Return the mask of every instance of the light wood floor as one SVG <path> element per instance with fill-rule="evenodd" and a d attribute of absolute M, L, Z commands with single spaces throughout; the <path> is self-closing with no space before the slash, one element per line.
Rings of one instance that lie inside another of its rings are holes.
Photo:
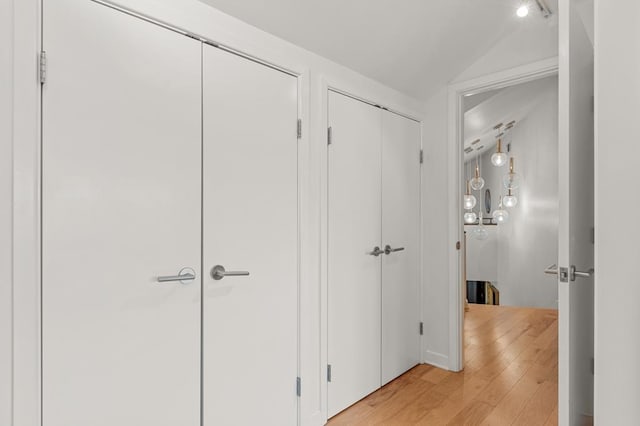
<path fill-rule="evenodd" d="M 470 305 L 470 311 L 465 314 L 465 371 L 456 373 L 425 365 L 419 365 L 405 374 L 331 419 L 328 424 L 332 426 L 351 425 L 557 425 L 557 310 L 479 305 Z"/>

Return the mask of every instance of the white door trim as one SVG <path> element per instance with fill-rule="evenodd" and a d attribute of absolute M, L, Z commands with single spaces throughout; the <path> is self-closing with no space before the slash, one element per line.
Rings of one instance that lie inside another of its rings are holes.
<path fill-rule="evenodd" d="M 557 74 L 559 66 L 558 56 L 551 58 L 450 85 L 448 89 L 448 158 L 449 180 L 448 192 L 449 196 L 448 212 L 449 222 L 449 270 L 449 371 L 460 371 L 464 368 L 463 361 L 463 310 L 464 306 L 462 298 L 462 261 L 461 250 L 456 249 L 456 242 L 463 244 L 463 232 L 461 203 L 462 161 L 462 141 L 463 121 L 462 100 L 463 96 L 501 88 L 534 80 Z"/>

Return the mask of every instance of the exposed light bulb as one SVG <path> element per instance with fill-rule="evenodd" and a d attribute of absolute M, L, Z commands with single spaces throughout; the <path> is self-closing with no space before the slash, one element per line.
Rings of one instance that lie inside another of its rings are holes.
<path fill-rule="evenodd" d="M 475 212 L 471 211 L 472 212 L 466 212 L 464 215 L 464 222 L 467 224 L 475 223 L 476 219 L 477 221 L 477 216 Z"/>
<path fill-rule="evenodd" d="M 493 219 L 499 224 L 505 223 L 508 221 L 509 217 L 509 212 L 503 208 L 503 201 L 501 196 L 499 203 L 498 209 L 495 210 L 492 215 Z"/>
<path fill-rule="evenodd" d="M 507 208 L 512 208 L 516 206 L 518 202 L 518 198 L 514 195 L 512 194 L 512 190 L 508 188 L 508 195 L 504 196 L 502 200 L 503 201 L 503 205 Z"/>
<path fill-rule="evenodd" d="M 514 172 L 514 159 L 513 156 L 510 160 L 510 172 L 503 177 L 503 184 L 506 190 L 514 190 L 519 188 L 521 183 L 521 179 L 519 175 Z"/>
<path fill-rule="evenodd" d="M 497 167 L 501 167 L 507 163 L 507 156 L 506 154 L 502 152 L 502 141 L 499 137 L 497 144 L 497 148 L 496 152 L 492 155 L 491 160 L 492 164 Z"/>
<path fill-rule="evenodd" d="M 464 209 L 469 210 L 474 208 L 477 202 L 475 196 L 471 195 L 464 195 L 463 201 Z"/>
<path fill-rule="evenodd" d="M 529 7 L 526 5 L 522 5 L 517 9 L 516 13 L 518 17 L 522 18 L 526 17 L 529 13 Z"/>
<path fill-rule="evenodd" d="M 469 210 L 473 209 L 475 206 L 477 202 L 476 197 L 471 194 L 470 186 L 470 182 L 468 180 L 467 182 L 467 191 L 463 198 L 463 203 L 464 209 Z"/>
<path fill-rule="evenodd" d="M 478 160 L 476 157 L 476 162 L 475 177 L 471 179 L 470 184 L 471 188 L 475 190 L 479 190 L 483 188 L 485 183 L 484 179 L 480 176 L 480 172 L 479 167 Z"/>

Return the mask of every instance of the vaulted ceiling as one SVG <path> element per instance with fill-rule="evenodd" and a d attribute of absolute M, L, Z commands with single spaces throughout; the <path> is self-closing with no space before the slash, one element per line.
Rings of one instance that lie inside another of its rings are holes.
<path fill-rule="evenodd" d="M 226 13 L 261 29 L 334 61 L 418 99 L 426 99 L 437 88 L 445 84 L 468 67 L 502 38 L 524 26 L 545 26 L 550 31 L 556 31 L 533 8 L 529 17 L 522 19 L 515 17 L 515 11 L 520 4 L 534 0 L 268 0 L 200 0 Z M 557 0 L 546 0 L 551 9 L 557 12 Z"/>

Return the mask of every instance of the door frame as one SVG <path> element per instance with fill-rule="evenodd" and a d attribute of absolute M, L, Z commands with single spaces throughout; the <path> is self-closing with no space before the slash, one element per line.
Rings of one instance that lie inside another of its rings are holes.
<path fill-rule="evenodd" d="M 13 111 L 13 139 L 12 143 L 13 177 L 12 211 L 13 215 L 12 255 L 11 306 L 12 321 L 11 352 L 12 370 L 10 399 L 12 424 L 16 426 L 42 425 L 42 300 L 41 296 L 42 276 L 42 236 L 41 232 L 42 214 L 42 87 L 39 74 L 39 53 L 44 43 L 42 27 L 43 17 L 43 0 L 9 0 L 12 5 L 13 35 L 13 59 L 12 68 L 14 93 L 21 95 L 12 97 Z M 297 142 L 298 193 L 297 290 L 298 310 L 297 339 L 298 376 L 316 375 L 302 359 L 309 354 L 303 345 L 303 335 L 317 323 L 313 316 L 316 308 L 313 295 L 301 282 L 313 282 L 315 272 L 313 264 L 317 249 L 308 229 L 314 215 L 311 145 L 309 67 L 296 60 L 289 60 L 274 53 L 260 55 L 234 46 L 239 40 L 221 30 L 216 40 L 201 35 L 201 42 L 210 41 L 223 50 L 289 74 L 297 79 L 297 101 L 298 117 L 301 121 L 301 135 Z M 153 17 L 158 9 L 147 12 L 130 9 L 111 0 L 87 0 L 146 21 L 151 25 L 158 25 L 187 37 L 192 32 L 186 27 Z M 297 407 L 298 424 L 302 424 L 309 413 L 304 412 L 306 401 L 299 396 Z"/>
<path fill-rule="evenodd" d="M 462 280 L 464 272 L 463 254 L 465 247 L 457 248 L 457 244 L 464 245 L 464 229 L 462 219 L 462 200 L 463 164 L 462 142 L 464 121 L 463 108 L 463 96 L 470 95 L 507 87 L 559 74 L 559 57 L 554 57 L 450 85 L 448 89 L 448 157 L 449 179 L 448 189 L 449 199 L 448 210 L 449 260 L 448 264 L 449 306 L 449 370 L 458 372 L 464 369 L 463 337 L 464 319 L 463 284 Z"/>
<path fill-rule="evenodd" d="M 329 90 L 373 106 L 381 106 L 394 113 L 415 121 L 420 124 L 420 149 L 423 150 L 424 126 L 423 113 L 383 102 L 376 102 L 365 96 L 361 96 L 356 93 L 366 91 L 348 82 L 331 79 L 323 75 L 320 79 L 319 91 L 321 118 L 322 128 L 317 130 L 318 134 L 325 135 L 319 141 L 318 151 L 320 168 L 320 273 L 320 356 L 321 380 L 320 384 L 321 400 L 321 410 L 323 418 L 323 424 L 328 421 L 328 384 L 326 376 L 326 367 L 328 363 L 328 239 L 329 232 L 328 197 L 328 135 L 329 119 L 328 106 Z M 424 248 L 423 223 L 424 219 L 423 196 L 423 168 L 421 163 L 419 188 L 420 206 L 419 245 L 420 249 L 419 258 L 423 258 Z M 422 260 L 419 265 L 419 299 L 423 301 L 423 279 L 424 273 Z M 420 336 L 420 362 L 424 364 L 424 336 Z M 419 320 L 423 322 L 424 314 L 424 305 L 421 301 L 419 305 Z"/>

